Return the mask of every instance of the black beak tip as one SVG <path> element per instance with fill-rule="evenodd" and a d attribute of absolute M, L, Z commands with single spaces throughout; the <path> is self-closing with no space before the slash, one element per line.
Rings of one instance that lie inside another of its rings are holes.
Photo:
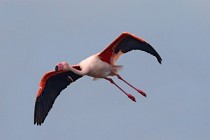
<path fill-rule="evenodd" d="M 55 71 L 58 71 L 58 66 L 55 66 Z"/>

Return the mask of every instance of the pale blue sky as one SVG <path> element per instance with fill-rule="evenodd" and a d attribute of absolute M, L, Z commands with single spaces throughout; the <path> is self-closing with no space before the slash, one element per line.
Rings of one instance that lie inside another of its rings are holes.
<path fill-rule="evenodd" d="M 178 0 L 174 1 L 162 0 L 153 1 L 149 0 L 114 0 L 99 1 L 95 0 L 86 1 L 76 0 L 0 0 L 0 91 L 0 140 L 23 140 L 60 139 L 65 140 L 69 139 L 80 140 L 86 139 L 91 140 L 140 140 L 210 140 L 210 122 L 210 95 L 209 91 L 210 83 L 210 20 L 209 16 L 210 10 L 210 2 L 206 0 Z M 84 77 L 68 87 L 58 98 L 42 126 L 33 126 L 33 117 L 35 97 L 40 79 L 45 72 L 52 70 L 57 62 L 64 61 L 74 64 L 89 56 L 102 50 L 125 30 L 147 40 L 159 53 L 163 59 L 163 64 L 159 65 L 155 58 L 143 52 L 132 52 L 121 57 L 118 63 L 125 65 L 120 74 L 134 85 L 148 93 L 147 99 L 140 95 L 116 78 L 114 80 L 137 99 L 136 103 L 131 102 L 124 94 L 108 82 L 104 80 L 93 81 L 88 77 Z"/>

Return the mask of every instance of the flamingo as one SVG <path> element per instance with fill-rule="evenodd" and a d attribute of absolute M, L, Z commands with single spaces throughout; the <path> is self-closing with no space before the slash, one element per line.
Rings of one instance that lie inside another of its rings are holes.
<path fill-rule="evenodd" d="M 85 75 L 93 77 L 95 79 L 104 79 L 108 81 L 114 85 L 126 95 L 130 99 L 135 102 L 137 101 L 134 96 L 130 94 L 125 91 L 110 78 L 110 76 L 115 76 L 122 81 L 142 95 L 146 97 L 146 93 L 141 90 L 136 88 L 124 79 L 118 73 L 122 66 L 123 65 L 115 65 L 116 62 L 121 55 L 125 53 L 129 52 L 133 50 L 139 50 L 144 51 L 156 57 L 157 61 L 161 64 L 162 59 L 153 47 L 141 38 L 138 37 L 128 32 L 124 32 L 118 37 L 106 48 L 103 51 L 93 55 L 85 59 L 78 64 L 70 66 L 67 62 L 61 62 L 56 64 L 54 71 L 47 72 L 42 78 L 40 82 L 40 86 L 36 96 L 34 114 L 34 124 L 41 125 L 44 121 L 49 112 L 53 105 L 55 100 L 60 93 L 64 89 L 69 85 Z"/>

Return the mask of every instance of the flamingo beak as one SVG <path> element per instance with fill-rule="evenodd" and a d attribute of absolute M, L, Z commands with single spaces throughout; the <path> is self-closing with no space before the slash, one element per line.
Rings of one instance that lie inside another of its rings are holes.
<path fill-rule="evenodd" d="M 58 71 L 58 66 L 56 64 L 55 69 L 55 71 Z"/>

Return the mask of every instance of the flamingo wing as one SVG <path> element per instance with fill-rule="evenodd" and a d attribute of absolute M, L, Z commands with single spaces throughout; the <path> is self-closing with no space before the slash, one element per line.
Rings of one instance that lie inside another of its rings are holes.
<path fill-rule="evenodd" d="M 82 76 L 76 74 L 71 71 L 53 71 L 46 73 L 42 78 L 42 79 L 40 83 L 40 87 L 36 97 L 34 113 L 34 124 L 41 125 L 44 121 L 49 112 L 52 107 L 55 100 L 62 90 L 66 88 L 70 83 L 72 83 L 78 79 L 82 77 Z"/>
<path fill-rule="evenodd" d="M 139 50 L 144 51 L 156 57 L 159 63 L 161 63 L 162 59 L 160 56 L 152 46 L 148 43 L 142 39 L 132 34 L 125 32 L 124 32 L 109 45 L 105 50 L 100 53 L 99 54 L 100 59 L 110 64 L 114 64 L 121 55 L 125 53 L 129 52 L 133 50 Z"/>

